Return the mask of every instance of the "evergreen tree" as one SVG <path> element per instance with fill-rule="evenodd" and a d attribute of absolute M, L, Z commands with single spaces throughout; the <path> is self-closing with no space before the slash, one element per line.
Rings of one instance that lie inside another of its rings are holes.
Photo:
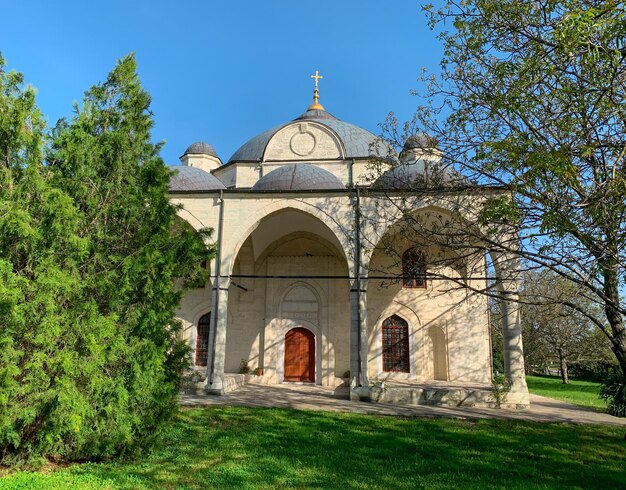
<path fill-rule="evenodd" d="M 174 410 L 180 375 L 186 364 L 186 347 L 177 339 L 178 327 L 173 320 L 183 282 L 197 279 L 202 261 L 211 255 L 204 243 L 206 232 L 197 233 L 176 218 L 176 208 L 167 202 L 168 171 L 159 156 L 160 146 L 150 142 L 151 117 L 149 96 L 140 85 L 133 56 L 120 61 L 105 82 L 90 89 L 70 121 L 61 121 L 54 130 L 47 165 L 41 165 L 45 128 L 35 104 L 32 88 L 20 89 L 22 79 L 14 73 L 1 73 L 0 146 L 3 157 L 0 196 L 0 319 L 5 327 L 0 334 L 0 444 L 3 461 L 40 455 L 74 458 L 95 458 L 115 454 L 152 432 Z"/>

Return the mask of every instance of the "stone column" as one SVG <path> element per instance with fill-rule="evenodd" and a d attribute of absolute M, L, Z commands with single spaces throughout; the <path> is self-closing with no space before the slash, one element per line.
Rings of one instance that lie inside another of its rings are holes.
<path fill-rule="evenodd" d="M 213 290 L 212 295 L 214 299 L 210 326 L 209 347 L 209 358 L 207 361 L 207 377 L 205 385 L 205 391 L 210 394 L 215 394 L 220 395 L 224 393 L 224 373 L 227 321 L 228 317 L 228 294 L 230 278 L 224 277 L 217 277 Z"/>
<path fill-rule="evenodd" d="M 510 384 L 510 391 L 505 402 L 512 405 L 529 406 L 529 397 L 527 384 L 525 378 L 525 371 L 523 349 L 521 321 L 520 322 L 519 287 L 520 263 L 518 257 L 501 255 L 493 258 L 496 271 L 498 293 L 502 296 L 501 307 L 501 322 L 503 337 L 503 352 L 505 372 Z"/>
<path fill-rule="evenodd" d="M 217 311 L 218 287 L 218 281 L 217 277 L 212 277 L 216 270 L 217 262 L 214 257 L 210 262 L 210 268 L 209 266 L 211 281 L 210 280 L 211 288 L 211 307 L 210 314 L 208 346 L 207 361 L 205 384 L 205 389 L 213 381 L 213 365 L 214 355 L 213 357 L 215 342 L 215 335 L 216 317 L 215 312 Z"/>
<path fill-rule="evenodd" d="M 370 395 L 369 390 L 368 368 L 367 315 L 366 280 L 362 278 L 360 281 L 354 280 L 351 285 L 350 298 L 350 377 L 350 385 L 351 399 L 355 400 L 368 399 Z"/>

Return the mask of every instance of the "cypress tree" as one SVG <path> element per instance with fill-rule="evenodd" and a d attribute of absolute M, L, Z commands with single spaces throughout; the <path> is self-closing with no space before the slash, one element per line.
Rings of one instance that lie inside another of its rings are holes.
<path fill-rule="evenodd" d="M 10 163 L 3 168 L 0 202 L 0 319 L 7 326 L 0 335 L 0 445 L 4 462 L 41 455 L 68 458 L 98 458 L 119 453 L 155 430 L 175 410 L 179 376 L 186 365 L 186 347 L 177 339 L 179 328 L 173 316 L 186 281 L 197 281 L 201 262 L 212 254 L 205 245 L 207 231 L 196 232 L 176 218 L 176 208 L 167 201 L 169 173 L 158 153 L 161 145 L 152 143 L 150 132 L 153 125 L 149 95 L 141 88 L 133 56 L 122 59 L 104 82 L 88 90 L 81 105 L 75 105 L 73 118 L 60 121 L 52 133 L 45 166 L 41 164 L 46 129 L 34 104 L 33 90 L 19 88 L 21 77 L 2 73 L 3 99 L 0 114 L 0 144 Z M 10 122 L 3 114 L 15 114 Z"/>

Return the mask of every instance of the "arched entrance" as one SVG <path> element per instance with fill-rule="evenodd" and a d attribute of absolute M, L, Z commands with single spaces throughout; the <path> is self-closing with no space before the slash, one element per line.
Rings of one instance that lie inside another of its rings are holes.
<path fill-rule="evenodd" d="M 305 328 L 299 327 L 290 330 L 286 333 L 285 338 L 284 373 L 284 380 L 288 381 L 315 382 L 315 337 L 312 331 Z"/>

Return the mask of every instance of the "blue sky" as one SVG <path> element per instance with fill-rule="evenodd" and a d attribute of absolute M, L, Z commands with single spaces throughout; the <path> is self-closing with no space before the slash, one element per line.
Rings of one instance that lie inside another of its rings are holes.
<path fill-rule="evenodd" d="M 317 69 L 324 78 L 320 82 L 320 102 L 335 116 L 377 133 L 388 112 L 394 111 L 400 119 L 409 119 L 420 101 L 408 92 L 419 87 L 417 79 L 422 67 L 436 72 L 442 52 L 434 33 L 429 30 L 418 2 L 407 0 L 320 0 L 309 2 L 275 0 L 185 1 L 26 1 L 5 3 L 2 7 L 0 50 L 11 68 L 23 72 L 27 81 L 38 89 L 38 103 L 52 125 L 59 117 L 71 115 L 72 105 L 88 87 L 104 79 L 118 58 L 135 51 L 142 83 L 152 96 L 155 121 L 154 139 L 167 141 L 162 153 L 167 164 L 175 164 L 189 143 L 202 139 L 213 145 L 224 162 L 249 138 L 266 129 L 289 120 L 304 112 L 311 102 L 313 83 L 310 76 Z"/>

